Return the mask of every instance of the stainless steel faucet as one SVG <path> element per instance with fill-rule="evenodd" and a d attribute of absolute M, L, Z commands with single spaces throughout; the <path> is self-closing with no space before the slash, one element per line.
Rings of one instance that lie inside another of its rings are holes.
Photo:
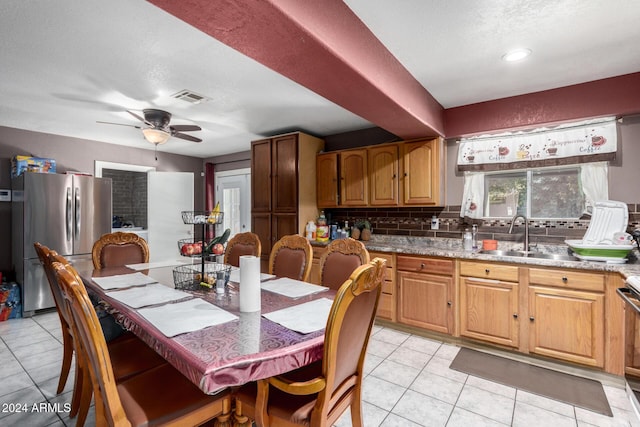
<path fill-rule="evenodd" d="M 513 217 L 509 230 L 509 234 L 511 234 L 512 233 L 515 222 L 518 218 L 522 218 L 522 219 L 524 223 L 525 230 L 524 245 L 524 252 L 526 253 L 530 251 L 529 246 L 529 228 L 527 218 L 523 215 L 518 215 L 518 214 Z"/>

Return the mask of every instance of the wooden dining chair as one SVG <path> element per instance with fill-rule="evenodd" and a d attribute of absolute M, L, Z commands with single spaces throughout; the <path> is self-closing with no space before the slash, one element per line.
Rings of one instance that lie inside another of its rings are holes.
<path fill-rule="evenodd" d="M 55 272 L 52 265 L 54 261 L 68 267 L 82 286 L 84 286 L 76 271 L 69 265 L 68 260 L 37 241 L 34 246 L 45 271 L 54 299 L 55 306 L 60 320 L 63 340 L 63 356 L 61 372 L 56 392 L 59 395 L 64 389 L 70 369 L 73 354 L 78 354 L 76 341 L 73 335 L 70 324 L 70 314 L 64 302 L 61 289 Z M 121 381 L 141 372 L 163 364 L 168 363 L 152 349 L 132 334 L 127 333 L 108 343 L 108 348 L 112 356 L 112 363 L 116 380 Z M 74 418 L 77 414 L 76 426 L 83 426 L 90 407 L 92 392 L 88 378 L 88 371 L 79 364 L 78 358 L 76 356 L 74 386 L 70 411 L 70 417 Z"/>
<path fill-rule="evenodd" d="M 118 382 L 114 374 L 110 354 L 95 311 L 84 287 L 68 266 L 55 262 L 51 264 L 57 276 L 65 303 L 71 315 L 71 328 L 78 342 L 80 363 L 89 371 L 95 399 L 96 421 L 97 426 L 174 426 L 199 425 L 222 415 L 229 417 L 230 407 L 230 393 L 225 391 L 213 396 L 204 393 L 171 365 L 166 363 Z"/>
<path fill-rule="evenodd" d="M 261 252 L 261 243 L 258 235 L 251 232 L 245 232 L 243 233 L 238 233 L 231 238 L 227 244 L 224 257 L 224 263 L 238 267 L 239 267 L 239 257 L 245 255 L 260 256 Z"/>
<path fill-rule="evenodd" d="M 324 351 L 322 360 L 286 374 L 262 380 L 241 387 L 236 394 L 236 422 L 245 423 L 247 417 L 254 419 L 258 427 L 304 425 L 314 427 L 332 426 L 347 408 L 351 408 L 352 426 L 359 427 L 363 426 L 361 402 L 364 363 L 366 350 L 371 332 L 385 274 L 386 259 L 376 258 L 370 262 L 357 268 L 338 290 L 329 314 L 325 330 Z"/>
<path fill-rule="evenodd" d="M 146 241 L 134 233 L 120 232 L 103 234 L 94 244 L 92 250 L 92 259 L 95 270 L 110 267 L 123 266 L 127 264 L 149 263 L 149 249 Z"/>
<path fill-rule="evenodd" d="M 363 243 L 351 238 L 333 240 L 327 247 L 327 251 L 321 256 L 319 264 L 320 268 L 320 284 L 336 290 L 349 278 L 351 274 L 356 268 L 369 262 L 370 258 L 369 254 Z"/>
<path fill-rule="evenodd" d="M 271 250 L 269 262 L 269 273 L 279 277 L 286 277 L 307 282 L 310 273 L 313 254 L 311 245 L 305 237 L 298 235 L 286 235 L 276 242 Z"/>

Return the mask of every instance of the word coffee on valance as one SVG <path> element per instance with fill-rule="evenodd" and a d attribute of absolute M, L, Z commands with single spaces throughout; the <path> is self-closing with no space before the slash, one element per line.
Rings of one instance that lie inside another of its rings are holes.
<path fill-rule="evenodd" d="M 566 127 L 549 130 L 533 131 L 529 133 L 522 132 L 466 139 L 462 140 L 459 146 L 457 168 L 462 171 L 486 171 L 542 167 L 600 161 L 609 161 L 614 159 L 617 151 L 617 129 L 615 120 L 608 122 Z"/>

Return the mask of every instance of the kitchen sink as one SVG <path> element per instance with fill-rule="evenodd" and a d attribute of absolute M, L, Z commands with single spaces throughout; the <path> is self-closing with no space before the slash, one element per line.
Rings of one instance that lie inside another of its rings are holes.
<path fill-rule="evenodd" d="M 578 261 L 579 259 L 573 256 L 566 254 L 547 253 L 541 252 L 531 252 L 517 251 L 509 250 L 511 251 L 497 250 L 482 250 L 478 253 L 483 254 L 498 256 L 511 257 L 522 257 L 542 259 L 556 260 L 561 261 Z"/>

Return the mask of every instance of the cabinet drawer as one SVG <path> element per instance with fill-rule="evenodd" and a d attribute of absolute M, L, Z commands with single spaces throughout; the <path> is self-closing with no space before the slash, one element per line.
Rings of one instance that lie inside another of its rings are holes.
<path fill-rule="evenodd" d="M 318 246 L 312 245 L 313 254 L 313 258 L 319 260 L 322 256 L 327 250 L 327 246 Z"/>
<path fill-rule="evenodd" d="M 381 286 L 381 290 L 382 294 L 386 294 L 391 295 L 395 294 L 395 283 L 387 280 L 386 280 L 382 282 Z"/>
<path fill-rule="evenodd" d="M 452 275 L 454 271 L 454 264 L 452 260 L 445 259 L 429 258 L 405 256 L 398 255 L 397 258 L 397 270 L 428 273 L 433 274 Z"/>
<path fill-rule="evenodd" d="M 395 282 L 395 269 L 394 254 L 390 253 L 386 253 L 370 251 L 369 253 L 371 261 L 376 257 L 385 259 L 387 261 L 386 265 L 385 278 L 387 282 L 391 282 L 391 287 Z M 386 291 L 383 283 L 382 293 Z"/>
<path fill-rule="evenodd" d="M 602 292 L 605 288 L 605 280 L 604 275 L 596 273 L 577 272 L 570 270 L 561 270 L 547 269 L 529 268 L 529 280 L 530 284 L 543 285 L 564 288 L 579 289 L 583 290 L 598 291 Z"/>
<path fill-rule="evenodd" d="M 518 266 L 509 266 L 498 264 L 462 261 L 460 264 L 460 275 L 465 276 L 489 279 L 512 281 L 518 281 Z"/>
<path fill-rule="evenodd" d="M 395 296 L 386 294 L 381 294 L 379 300 L 378 307 L 376 315 L 381 318 L 387 319 L 395 322 Z"/>

